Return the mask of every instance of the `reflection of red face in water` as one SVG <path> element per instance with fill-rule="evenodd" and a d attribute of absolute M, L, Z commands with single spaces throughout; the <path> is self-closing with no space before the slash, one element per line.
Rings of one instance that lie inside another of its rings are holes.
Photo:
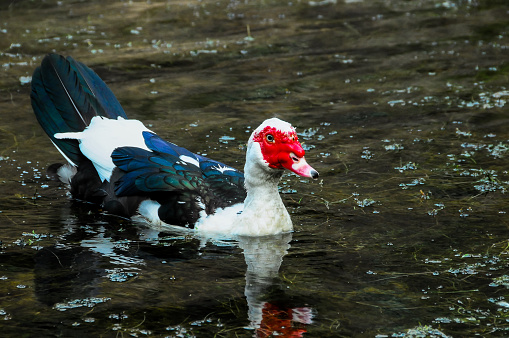
<path fill-rule="evenodd" d="M 306 307 L 298 308 L 282 308 L 270 303 L 265 303 L 262 312 L 262 321 L 259 328 L 256 331 L 256 337 L 259 338 L 271 337 L 275 334 L 292 338 L 303 337 L 303 334 L 307 332 L 305 325 L 312 323 L 313 314 L 311 309 Z"/>

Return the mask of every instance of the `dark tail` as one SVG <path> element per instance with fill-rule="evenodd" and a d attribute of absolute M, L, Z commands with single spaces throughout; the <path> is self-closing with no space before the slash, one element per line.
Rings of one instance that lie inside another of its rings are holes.
<path fill-rule="evenodd" d="M 65 139 L 54 139 L 54 133 L 77 132 L 83 131 L 87 127 L 94 116 L 101 116 L 114 119 L 120 116 L 127 119 L 126 115 L 115 96 L 98 75 L 85 65 L 69 57 L 65 58 L 55 54 L 49 54 L 43 59 L 41 66 L 36 69 L 32 78 L 31 91 L 31 100 L 33 109 L 39 123 L 55 145 L 66 158 L 76 165 L 83 161 L 85 157 L 80 153 L 78 141 Z"/>

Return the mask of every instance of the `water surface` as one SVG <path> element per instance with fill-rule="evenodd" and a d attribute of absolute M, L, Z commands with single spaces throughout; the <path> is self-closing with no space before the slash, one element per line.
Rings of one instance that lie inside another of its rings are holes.
<path fill-rule="evenodd" d="M 51 1 L 3 2 L 0 6 L 0 325 L 6 336 L 159 336 L 182 337 L 291 336 L 327 337 L 350 336 L 383 337 L 508 336 L 509 325 L 508 158 L 508 6 L 506 1 L 174 1 Z M 192 150 L 242 169 L 246 142 L 251 131 L 266 118 L 277 116 L 296 126 L 310 163 L 322 174 L 317 182 L 286 173 L 281 183 L 281 192 L 294 222 L 295 232 L 281 236 L 208 243 L 188 235 L 106 215 L 95 207 L 72 200 L 64 187 L 48 180 L 44 172 L 49 165 L 63 160 L 34 119 L 30 104 L 30 75 L 49 51 L 69 55 L 89 65 L 108 83 L 130 117 L 140 119 L 159 135 Z"/>

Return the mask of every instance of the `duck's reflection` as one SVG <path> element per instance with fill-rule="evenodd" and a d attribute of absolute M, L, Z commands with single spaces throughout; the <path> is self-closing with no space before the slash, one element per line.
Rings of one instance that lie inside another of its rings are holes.
<path fill-rule="evenodd" d="M 290 247 L 290 242 L 292 238 L 292 232 L 278 235 L 259 237 L 239 237 L 239 247 L 243 249 L 245 260 L 247 265 L 246 276 L 245 294 L 248 305 L 248 316 L 251 327 L 255 329 L 257 337 L 269 337 L 277 334 L 286 337 L 301 337 L 306 332 L 305 325 L 311 324 L 313 315 L 311 309 L 306 307 L 293 308 L 280 306 L 273 304 L 267 295 L 270 288 L 279 283 L 279 270 L 284 257 Z"/>
<path fill-rule="evenodd" d="M 218 250 L 226 256 L 234 254 L 241 248 L 246 264 L 244 295 L 247 299 L 249 327 L 255 331 L 255 337 L 267 337 L 280 334 L 285 337 L 300 337 L 306 330 L 306 325 L 312 323 L 313 313 L 312 308 L 289 306 L 289 296 L 285 296 L 284 282 L 280 278 L 280 270 L 283 259 L 290 248 L 292 233 L 258 237 L 240 237 L 222 242 L 186 234 L 174 234 L 166 229 L 157 229 L 145 227 L 134 227 L 121 232 L 109 223 L 96 221 L 91 225 L 87 225 L 73 217 L 67 216 L 63 228 L 67 230 L 57 245 L 40 250 L 36 258 L 36 292 L 40 301 L 56 308 L 58 304 L 65 304 L 79 300 L 84 301 L 93 297 L 101 297 L 105 278 L 109 278 L 112 282 L 121 282 L 144 274 L 147 269 L 159 268 L 159 262 L 164 261 L 169 270 L 171 265 L 181 267 L 180 263 L 206 259 L 209 263 L 211 247 L 215 253 L 213 258 L 217 259 Z"/>

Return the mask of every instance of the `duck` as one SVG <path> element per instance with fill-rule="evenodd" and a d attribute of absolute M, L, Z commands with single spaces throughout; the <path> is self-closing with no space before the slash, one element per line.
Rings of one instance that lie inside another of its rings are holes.
<path fill-rule="evenodd" d="M 54 145 L 63 156 L 67 163 L 54 163 L 47 168 L 49 176 L 68 185 L 73 199 L 96 204 L 107 213 L 129 218 L 140 216 L 150 224 L 174 226 L 209 233 L 243 236 L 263 236 L 293 231 L 292 221 L 279 193 L 278 184 L 286 169 L 300 176 L 315 179 L 319 176 L 318 172 L 306 162 L 305 153 L 294 127 L 290 123 L 274 117 L 264 121 L 253 131 L 248 140 L 244 172 L 223 163 L 192 152 L 173 143 L 164 140 L 138 120 L 129 119 L 111 90 L 91 68 L 67 55 L 47 54 L 34 72 L 31 83 L 31 104 L 37 120 Z"/>

